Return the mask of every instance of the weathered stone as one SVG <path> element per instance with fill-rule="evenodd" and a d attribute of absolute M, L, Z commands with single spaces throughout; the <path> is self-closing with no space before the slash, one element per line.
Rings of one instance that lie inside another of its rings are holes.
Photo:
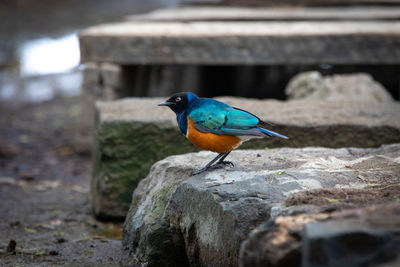
<path fill-rule="evenodd" d="M 323 77 L 320 73 L 316 71 L 301 73 L 292 78 L 287 87 L 285 92 L 289 99 L 320 99 L 334 101 L 359 101 L 385 103 L 386 102 L 393 102 L 394 100 L 384 87 L 374 80 L 370 75 L 362 73 L 358 74 L 336 75 Z"/>
<path fill-rule="evenodd" d="M 394 20 L 400 18 L 400 8 L 395 6 L 388 7 L 382 6 L 377 6 L 373 8 L 362 6 L 355 6 L 319 7 L 299 7 L 293 6 L 289 7 L 276 7 L 272 8 L 260 7 L 256 8 L 246 7 L 235 7 L 201 6 L 183 6 L 185 7 L 162 9 L 156 10 L 149 13 L 137 15 L 129 16 L 127 20 L 152 21 L 224 21 L 247 20 L 254 21 L 259 20 L 263 21 L 280 20 L 360 20 Z"/>
<path fill-rule="evenodd" d="M 181 154 L 198 150 L 188 142 L 178 129 L 174 114 L 169 110 L 155 105 L 166 99 L 160 98 L 133 98 L 112 102 L 101 102 L 97 104 L 97 119 L 95 124 L 94 149 L 94 169 L 92 181 L 92 197 L 95 213 L 101 217 L 124 217 L 129 206 L 132 192 L 139 180 L 147 175 L 151 165 L 158 160 L 170 155 Z M 309 145 L 333 147 L 350 146 L 366 147 L 377 146 L 384 143 L 391 143 L 400 142 L 400 105 L 396 103 L 378 104 L 355 102 L 342 102 L 308 101 L 304 100 L 285 102 L 270 100 L 256 100 L 224 97 L 219 99 L 234 106 L 246 109 L 266 120 L 278 125 L 271 128 L 288 136 L 290 140 L 282 140 L 277 138 L 263 139 L 255 139 L 245 143 L 241 148 L 259 148 L 288 146 L 301 147 Z"/>
<path fill-rule="evenodd" d="M 300 64 L 395 64 L 400 62 L 400 21 L 365 21 L 361 22 L 345 21 L 330 22 L 326 21 L 288 22 L 189 22 L 185 23 L 173 22 L 128 22 L 103 25 L 90 28 L 80 33 L 80 43 L 82 62 L 106 62 L 124 65 L 151 64 L 193 64 L 197 65 L 212 64 L 228 65 L 237 64 L 241 65 Z"/>
<path fill-rule="evenodd" d="M 100 86 L 99 75 L 100 75 L 99 70 L 99 64 L 93 63 L 86 63 L 82 68 L 83 78 L 82 85 L 83 89 L 89 89 L 89 91 L 92 92 L 90 89 L 93 86 Z"/>
<path fill-rule="evenodd" d="M 80 115 L 78 119 L 77 136 L 80 148 L 87 148 L 83 151 L 90 151 L 92 144 L 92 136 L 87 133 L 92 133 L 94 128 L 93 122 L 94 114 L 94 108 L 95 102 L 99 100 L 106 101 L 114 100 L 125 96 L 126 92 L 124 89 L 124 81 L 121 66 L 105 63 L 91 63 L 89 62 L 84 65 L 82 69 L 83 79 L 82 84 L 82 88 L 79 101 L 80 109 Z"/>
<path fill-rule="evenodd" d="M 285 216 L 279 216 L 260 225 L 251 232 L 248 237 L 241 245 L 239 260 L 239 266 L 244 267 L 250 266 L 254 267 L 263 266 L 289 266 L 293 267 L 300 266 L 301 260 L 301 240 L 299 240 L 304 226 L 304 224 L 320 219 L 325 219 L 329 216 L 326 214 L 297 214 L 299 215 Z"/>
<path fill-rule="evenodd" d="M 357 267 L 366 266 L 381 266 L 380 264 L 398 263 L 400 259 L 399 248 L 400 250 L 400 206 L 398 203 L 396 206 L 388 208 L 378 207 L 373 207 L 363 210 L 359 210 L 350 215 L 346 213 L 347 218 L 337 219 L 306 224 L 304 229 L 302 251 L 302 266 L 307 267 L 332 266 L 353 266 Z"/>
<path fill-rule="evenodd" d="M 118 65 L 108 63 L 104 63 L 100 65 L 100 79 L 102 80 L 99 82 L 105 86 L 108 86 L 117 88 L 121 88 L 124 86 L 123 82 L 122 71 L 122 67 Z"/>
<path fill-rule="evenodd" d="M 245 6 L 279 6 L 286 5 L 293 6 L 291 5 L 298 6 L 323 6 L 327 5 L 328 6 L 343 5 L 347 7 L 349 5 L 368 4 L 366 5 L 376 4 L 374 5 L 391 4 L 391 5 L 400 3 L 400 0 L 305 0 L 301 1 L 295 0 L 223 0 L 216 3 L 220 5 Z M 201 0 L 194 2 L 202 2 Z"/>
<path fill-rule="evenodd" d="M 123 97 L 125 92 L 118 93 L 118 91 L 122 91 L 124 87 L 123 75 L 121 66 L 113 64 L 105 63 L 86 63 L 83 69 L 83 81 L 82 85 L 83 89 L 86 93 L 91 94 L 97 100 L 101 100 L 105 101 L 109 100 L 113 100 Z M 111 93 L 106 91 L 113 91 Z"/>
<path fill-rule="evenodd" d="M 400 205 L 391 200 L 382 205 L 372 205 L 367 207 L 354 209 L 347 209 L 339 212 L 305 213 L 294 215 L 279 216 L 268 221 L 259 226 L 251 232 L 246 240 L 242 243 L 240 253 L 239 266 L 245 267 L 270 266 L 382 266 L 378 264 L 385 262 L 390 266 L 395 266 L 396 260 L 398 261 L 398 249 L 400 245 Z M 400 184 L 396 184 L 393 197 L 400 194 Z M 377 187 L 370 191 L 383 189 L 385 187 Z M 374 198 L 370 198 L 370 204 L 374 202 Z"/>
<path fill-rule="evenodd" d="M 134 193 L 132 203 L 124 226 L 123 243 L 128 252 L 140 263 L 152 266 L 185 266 L 189 264 L 193 266 L 234 266 L 238 264 L 239 247 L 250 231 L 262 222 L 270 217 L 272 207 L 282 204 L 289 196 L 314 189 L 336 190 L 340 188 L 344 192 L 350 188 L 367 188 L 372 184 L 381 185 L 395 184 L 400 182 L 400 163 L 399 159 L 400 145 L 394 144 L 375 149 L 365 149 L 347 148 L 340 149 L 310 148 L 298 149 L 284 148 L 273 150 L 245 150 L 232 152 L 228 159 L 237 164 L 235 168 L 212 170 L 196 176 L 191 176 L 192 172 L 204 166 L 215 154 L 204 152 L 169 157 L 154 164 L 147 178 L 141 181 Z M 398 195 L 391 195 L 394 201 Z"/>

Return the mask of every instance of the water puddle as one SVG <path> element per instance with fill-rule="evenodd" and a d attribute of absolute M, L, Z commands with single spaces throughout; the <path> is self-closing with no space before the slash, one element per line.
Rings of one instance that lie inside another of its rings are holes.
<path fill-rule="evenodd" d="M 45 38 L 29 41 L 23 44 L 20 48 L 21 61 L 20 68 L 20 72 L 22 76 L 37 75 L 42 75 L 67 72 L 71 71 L 79 65 L 80 58 L 79 41 L 76 33 L 72 33 L 57 39 Z"/>
<path fill-rule="evenodd" d="M 79 94 L 82 81 L 82 74 L 78 68 L 80 61 L 79 43 L 77 33 L 71 33 L 59 38 L 43 38 L 29 41 L 22 44 L 16 49 L 15 58 L 11 60 L 19 64 L 11 64 L 0 72 L 0 101 L 35 102 L 40 102 L 49 100 L 58 95 L 62 95 L 71 96 Z"/>

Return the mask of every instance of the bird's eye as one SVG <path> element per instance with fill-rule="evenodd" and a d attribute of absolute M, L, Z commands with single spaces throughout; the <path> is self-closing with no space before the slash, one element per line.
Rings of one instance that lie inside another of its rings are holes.
<path fill-rule="evenodd" d="M 176 97 L 175 100 L 175 102 L 177 102 L 181 101 L 181 97 Z"/>

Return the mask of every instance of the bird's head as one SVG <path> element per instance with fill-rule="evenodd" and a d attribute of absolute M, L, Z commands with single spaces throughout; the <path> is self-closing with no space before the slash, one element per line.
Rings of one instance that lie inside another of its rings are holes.
<path fill-rule="evenodd" d="M 183 93 L 179 93 L 175 94 L 165 101 L 157 105 L 160 106 L 167 106 L 172 109 L 175 113 L 179 113 L 185 110 L 194 99 L 198 98 L 196 95 L 190 92 L 181 92 Z"/>

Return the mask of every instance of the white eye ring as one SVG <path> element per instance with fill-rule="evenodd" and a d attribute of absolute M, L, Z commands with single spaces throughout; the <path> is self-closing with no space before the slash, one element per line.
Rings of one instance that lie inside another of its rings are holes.
<path fill-rule="evenodd" d="M 176 97 L 175 100 L 175 102 L 177 102 L 181 101 L 181 97 Z"/>

